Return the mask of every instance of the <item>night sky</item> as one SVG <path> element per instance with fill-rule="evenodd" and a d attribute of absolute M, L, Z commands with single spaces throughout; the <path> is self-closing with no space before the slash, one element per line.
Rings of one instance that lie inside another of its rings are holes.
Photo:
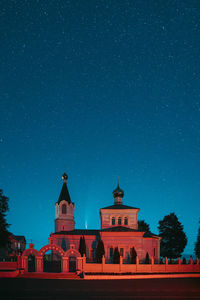
<path fill-rule="evenodd" d="M 12 232 L 17 235 L 25 235 L 28 243 L 32 239 L 38 249 L 48 243 L 49 234 L 54 231 L 55 203 L 58 199 L 62 185 L 62 172 L 68 173 L 68 186 L 72 201 L 75 203 L 75 216 L 76 228 L 100 229 L 99 208 L 113 204 L 112 190 L 116 187 L 119 175 L 120 186 L 125 192 L 123 203 L 140 208 L 139 219 L 143 219 L 150 224 L 151 231 L 157 234 L 158 221 L 168 214 L 174 212 L 183 226 L 189 241 L 184 253 L 192 253 L 196 239 L 200 214 L 200 55 L 200 0 L 194 0 L 143 0 L 67 1 L 1 0 L 0 17 L 0 187 L 9 198 L 10 210 L 7 217 Z"/>

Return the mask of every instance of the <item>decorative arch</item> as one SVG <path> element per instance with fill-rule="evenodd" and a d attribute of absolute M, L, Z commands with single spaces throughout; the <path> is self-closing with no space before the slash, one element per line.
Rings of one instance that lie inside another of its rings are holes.
<path fill-rule="evenodd" d="M 74 249 L 75 248 L 71 248 L 65 252 L 64 256 L 66 257 L 75 256 L 77 258 L 81 257 L 81 255 L 78 250 Z"/>
<path fill-rule="evenodd" d="M 28 271 L 34 272 L 35 270 L 36 265 L 35 262 L 37 260 L 38 254 L 39 253 L 35 248 L 34 250 L 34 245 L 35 244 L 31 243 L 29 244 L 29 248 L 25 250 L 22 254 L 21 259 L 21 264 L 23 265 L 21 265 L 25 272 L 30 272 Z M 29 258 L 30 254 L 32 257 L 31 261 L 30 263 Z M 30 265 L 31 263 L 31 267 L 30 269 Z"/>
<path fill-rule="evenodd" d="M 82 260 L 81 255 L 79 252 L 79 251 L 74 248 L 74 245 L 70 245 L 71 248 L 65 252 L 65 257 L 63 257 L 63 259 L 67 259 L 68 263 L 67 270 L 69 272 L 76 272 L 77 269 L 81 269 L 82 268 L 81 265 L 82 267 L 81 258 Z"/>
<path fill-rule="evenodd" d="M 64 256 L 65 253 L 61 247 L 57 245 L 53 244 L 49 244 L 44 246 L 39 250 L 38 254 L 39 256 L 43 256 L 47 251 L 51 250 L 55 251 L 59 253 L 61 257 Z"/>
<path fill-rule="evenodd" d="M 63 271 L 62 263 L 63 259 L 64 253 L 63 249 L 59 246 L 53 243 L 52 239 L 50 237 L 49 240 L 50 244 L 46 245 L 39 250 L 38 256 L 37 258 L 38 262 L 37 262 L 39 266 L 38 270 L 41 272 L 48 272 L 59 273 Z M 45 253 L 48 251 L 52 251 L 52 255 L 50 261 L 46 259 Z M 55 255 L 58 254 L 59 254 L 59 258 L 57 257 L 56 259 Z"/>
<path fill-rule="evenodd" d="M 22 257 L 27 256 L 27 257 L 32 254 L 35 256 L 38 256 L 38 252 L 39 253 L 36 249 L 32 248 L 28 248 L 30 249 L 27 249 L 23 252 Z"/>

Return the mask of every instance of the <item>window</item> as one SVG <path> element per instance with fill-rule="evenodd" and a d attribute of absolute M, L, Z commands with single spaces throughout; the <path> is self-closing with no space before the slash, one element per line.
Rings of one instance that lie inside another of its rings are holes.
<path fill-rule="evenodd" d="M 122 248 L 120 248 L 120 256 L 122 256 L 123 258 L 124 253 L 124 249 Z"/>
<path fill-rule="evenodd" d="M 67 209 L 66 204 L 63 204 L 62 207 L 62 214 L 66 214 L 67 213 Z"/>
<path fill-rule="evenodd" d="M 124 225 L 128 225 L 128 218 L 126 216 L 124 219 Z"/>
<path fill-rule="evenodd" d="M 112 225 L 115 225 L 115 218 L 113 216 L 112 221 Z"/>
<path fill-rule="evenodd" d="M 118 220 L 118 225 L 121 225 L 121 217 L 119 217 Z"/>
<path fill-rule="evenodd" d="M 154 247 L 154 258 L 155 256 L 155 251 L 156 249 Z"/>

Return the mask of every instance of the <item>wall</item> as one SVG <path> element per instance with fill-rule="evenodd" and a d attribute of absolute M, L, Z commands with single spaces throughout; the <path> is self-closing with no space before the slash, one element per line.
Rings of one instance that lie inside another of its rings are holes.
<path fill-rule="evenodd" d="M 82 235 L 74 235 L 56 234 L 52 234 L 51 236 L 55 245 L 59 245 L 61 248 L 64 240 L 65 241 L 66 249 L 70 249 L 70 245 L 74 245 L 75 249 L 79 249 L 80 237 L 82 237 Z M 96 240 L 96 236 L 94 235 L 84 235 L 85 240 L 86 244 L 86 256 L 88 261 L 92 262 L 94 259 L 94 254 L 92 260 L 90 254 L 91 250 L 97 251 L 96 250 L 97 243 Z"/>
<path fill-rule="evenodd" d="M 122 258 L 120 258 L 120 264 L 105 264 L 105 259 L 103 256 L 102 264 L 92 263 L 87 263 L 85 257 L 81 258 L 82 257 L 78 258 L 83 261 L 79 265 L 83 267 L 81 271 L 93 273 L 149 273 L 200 273 L 200 266 L 198 260 L 196 265 L 191 260 L 189 264 L 181 264 L 179 259 L 179 264 L 168 264 L 168 262 L 166 259 L 165 264 L 154 264 L 153 260 L 151 264 L 139 264 L 138 259 L 136 264 L 122 264 Z M 19 263 L 15 262 L 0 262 L 0 270 L 16 270 Z M 13 273 L 9 275 L 15 275 Z"/>
<path fill-rule="evenodd" d="M 189 263 L 191 264 L 181 264 L 169 265 L 168 263 L 164 264 L 154 264 L 152 261 L 152 264 L 123 264 L 121 258 L 121 263 L 119 264 L 105 264 L 105 258 L 102 263 L 103 264 L 96 264 L 86 263 L 85 258 L 83 258 L 83 270 L 86 274 L 87 272 L 96 273 L 189 273 L 193 273 L 200 272 L 200 267 L 199 263 L 197 264 Z"/>
<path fill-rule="evenodd" d="M 10 271 L 6 272 L 4 270 L 4 272 L 0 270 L 0 278 L 14 278 L 18 276 L 19 274 L 19 270 Z"/>
<path fill-rule="evenodd" d="M 18 263 L 16 262 L 0 262 L 0 270 L 13 270 L 17 269 L 18 265 Z"/>
<path fill-rule="evenodd" d="M 124 263 L 129 263 L 130 261 L 130 250 L 133 246 L 134 247 L 136 251 L 140 261 L 141 262 L 145 259 L 146 255 L 147 251 L 148 252 L 150 257 L 154 257 L 154 260 L 159 261 L 160 257 L 159 254 L 160 244 L 160 240 L 156 238 L 144 238 L 143 236 L 144 232 L 101 232 L 101 237 L 104 243 L 105 253 L 106 263 L 111 262 L 109 250 L 112 248 L 118 247 L 118 249 L 123 248 L 124 250 L 124 258 L 123 256 Z M 154 248 L 155 250 L 155 256 L 154 253 Z"/>
<path fill-rule="evenodd" d="M 118 218 L 121 217 L 122 222 L 121 224 L 122 226 L 138 230 L 137 216 L 139 209 L 100 209 L 101 223 L 101 229 L 102 229 L 119 226 L 118 223 Z M 127 217 L 128 219 L 128 225 L 125 225 L 124 222 L 124 217 Z M 115 217 L 115 225 L 112 225 L 112 217 Z"/>

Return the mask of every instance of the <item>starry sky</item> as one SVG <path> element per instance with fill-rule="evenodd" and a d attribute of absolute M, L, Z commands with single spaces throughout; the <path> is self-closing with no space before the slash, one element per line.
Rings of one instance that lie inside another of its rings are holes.
<path fill-rule="evenodd" d="M 58 199 L 62 186 L 62 172 L 68 173 L 68 187 L 72 200 L 75 204 L 75 216 L 76 228 L 100 229 L 99 208 L 113 204 L 112 190 L 116 187 L 119 175 L 120 187 L 126 192 L 122 203 L 140 208 L 139 219 L 143 219 L 150 224 L 151 231 L 157 234 L 158 221 L 168 214 L 175 212 L 183 226 L 189 241 L 184 253 L 193 253 L 200 215 L 200 72 L 200 0 L 119 0 L 111 1 L 79 0 L 75 1 L 59 0 L 2 0 L 0 12 L 0 130 L 0 187 L 9 198 L 9 210 L 7 218 L 11 231 L 17 235 L 25 235 L 28 243 L 32 239 L 37 249 L 48 243 L 49 234 L 54 231 L 55 203 Z"/>

